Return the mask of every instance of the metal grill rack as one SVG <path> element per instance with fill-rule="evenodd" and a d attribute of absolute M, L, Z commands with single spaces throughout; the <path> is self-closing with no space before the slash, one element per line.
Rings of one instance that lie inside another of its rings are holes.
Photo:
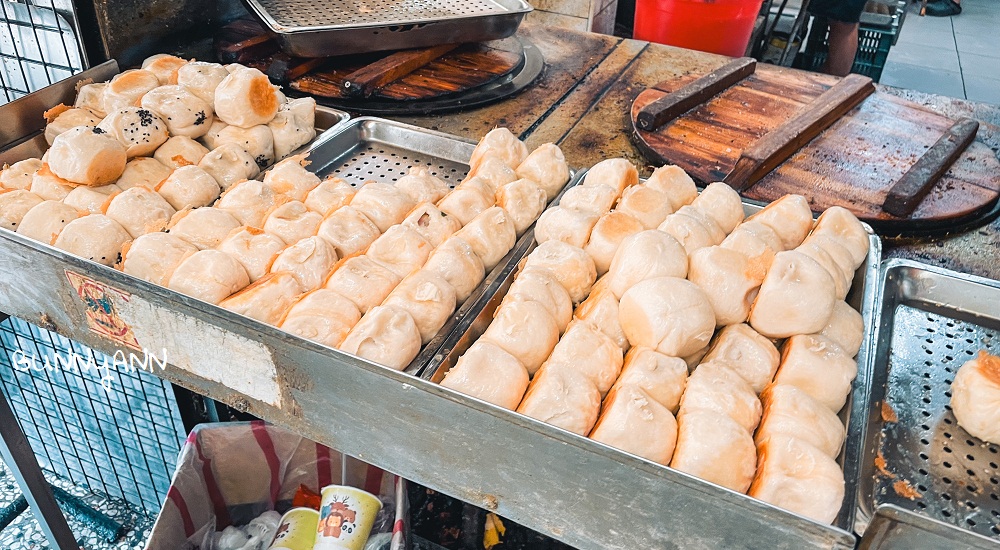
<path fill-rule="evenodd" d="M 929 515 L 988 537 L 1000 536 L 1000 445 L 986 444 L 970 436 L 958 426 L 950 407 L 950 386 L 959 367 L 983 349 L 996 354 L 1000 345 L 1000 334 L 997 330 L 901 304 L 895 313 L 886 401 L 899 420 L 884 425 L 880 449 L 883 457 L 891 469 L 898 471 L 913 492 L 899 489 L 900 477 L 876 476 L 875 492 L 879 501 Z"/>
<path fill-rule="evenodd" d="M 469 168 L 458 163 L 452 163 L 436 159 L 433 163 L 412 152 L 384 144 L 371 145 L 363 144 L 350 153 L 352 158 L 342 160 L 343 165 L 332 170 L 321 170 L 318 175 L 325 177 L 332 174 L 343 179 L 355 187 L 359 187 L 367 181 L 395 182 L 401 177 L 406 175 L 411 167 L 426 166 L 432 175 L 444 181 L 453 189 L 466 175 Z"/>
<path fill-rule="evenodd" d="M 149 514 L 157 513 L 166 494 L 175 461 L 185 434 L 170 384 L 148 373 L 120 368 L 108 370 L 110 392 L 101 385 L 103 372 L 84 368 L 90 359 L 99 367 L 106 360 L 113 365 L 113 359 L 54 333 L 10 317 L 0 325 L 0 387 L 6 396 L 42 468 L 75 484 L 124 499 Z M 56 363 L 57 356 L 81 369 L 79 374 L 65 368 L 65 363 Z M 44 369 L 46 359 L 60 368 Z"/>
<path fill-rule="evenodd" d="M 319 2 L 315 0 L 260 0 L 260 5 L 281 25 L 287 27 L 325 27 L 406 24 L 416 24 L 442 20 L 506 13 L 506 8 L 491 0 L 373 0 L 362 2 L 351 0 L 333 0 Z"/>
<path fill-rule="evenodd" d="M 4 104 L 82 71 L 88 65 L 81 44 L 76 17 L 71 4 L 62 5 L 54 0 L 33 0 L 29 3 L 21 3 L 8 0 L 0 0 L 0 104 Z"/>

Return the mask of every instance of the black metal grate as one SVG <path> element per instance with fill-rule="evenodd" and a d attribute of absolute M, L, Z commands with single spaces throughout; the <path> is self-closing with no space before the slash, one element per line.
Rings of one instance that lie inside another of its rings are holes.
<path fill-rule="evenodd" d="M 78 485 L 125 499 L 151 515 L 158 512 L 168 489 L 178 452 L 186 436 L 170 384 L 146 372 L 114 367 L 113 360 L 80 344 L 11 317 L 0 324 L 0 385 L 43 468 Z M 110 368 L 99 370 L 89 365 L 102 366 L 106 359 Z"/>
<path fill-rule="evenodd" d="M 59 7 L 54 0 L 33 0 L 29 3 L 0 0 L 0 92 L 0 104 L 6 103 L 82 71 L 87 64 L 80 45 L 75 17 L 69 5 Z"/>

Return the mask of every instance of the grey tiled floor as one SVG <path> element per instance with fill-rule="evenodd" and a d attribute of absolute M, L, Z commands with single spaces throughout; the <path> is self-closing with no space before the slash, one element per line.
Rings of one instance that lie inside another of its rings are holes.
<path fill-rule="evenodd" d="M 1000 105 L 1000 0 L 961 0 L 963 13 L 952 17 L 920 17 L 916 12 L 918 4 L 912 4 L 903 24 L 897 44 L 891 49 L 880 83 L 914 90 Z"/>

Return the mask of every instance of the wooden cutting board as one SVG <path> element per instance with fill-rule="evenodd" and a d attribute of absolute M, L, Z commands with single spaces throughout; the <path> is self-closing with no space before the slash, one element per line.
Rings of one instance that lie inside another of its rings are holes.
<path fill-rule="evenodd" d="M 989 147 L 977 140 L 968 147 L 909 217 L 900 219 L 881 210 L 890 187 L 956 122 L 908 101 L 876 92 L 743 193 L 746 198 L 769 202 L 791 192 L 805 195 L 817 213 L 832 205 L 844 206 L 882 231 L 908 232 L 967 223 L 991 211 L 1000 196 L 1000 162 Z M 653 164 L 677 164 L 701 184 L 722 180 L 733 168 L 743 150 L 788 119 L 838 81 L 838 77 L 759 64 L 755 73 L 680 117 L 651 132 L 640 130 L 636 118 L 643 107 L 704 75 L 691 74 L 664 81 L 640 93 L 631 106 L 631 118 L 635 143 Z"/>

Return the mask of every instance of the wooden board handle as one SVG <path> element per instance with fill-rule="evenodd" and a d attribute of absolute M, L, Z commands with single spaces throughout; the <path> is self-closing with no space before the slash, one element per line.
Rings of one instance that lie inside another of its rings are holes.
<path fill-rule="evenodd" d="M 751 58 L 739 58 L 729 62 L 708 74 L 653 102 L 642 109 L 636 117 L 640 129 L 646 131 L 654 131 L 663 125 L 712 98 L 755 72 L 757 62 Z"/>
<path fill-rule="evenodd" d="M 941 178 L 975 138 L 980 124 L 973 119 L 961 119 L 947 130 L 944 135 L 919 158 L 916 162 L 890 189 L 882 205 L 883 211 L 898 217 L 908 217 L 923 200 L 937 181 Z"/>
<path fill-rule="evenodd" d="M 775 168 L 874 92 L 875 88 L 870 78 L 851 73 L 826 91 L 784 123 L 769 132 L 754 144 L 744 150 L 731 172 L 725 177 L 724 181 L 739 191 L 743 191 L 758 182 L 769 172 Z"/>
<path fill-rule="evenodd" d="M 458 47 L 458 44 L 447 44 L 423 49 L 409 50 L 397 52 L 364 67 L 347 76 L 343 83 L 343 91 L 347 97 L 369 97 L 377 90 L 409 74 Z"/>

